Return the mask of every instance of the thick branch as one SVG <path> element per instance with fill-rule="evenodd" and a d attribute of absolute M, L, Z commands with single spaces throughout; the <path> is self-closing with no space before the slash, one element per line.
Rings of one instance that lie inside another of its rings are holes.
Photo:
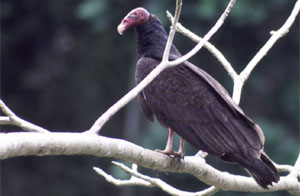
<path fill-rule="evenodd" d="M 300 185 L 296 178 L 291 176 L 281 177 L 280 182 L 271 187 L 267 190 L 262 189 L 252 178 L 229 174 L 225 172 L 221 172 L 206 164 L 204 159 L 200 158 L 199 156 L 185 157 L 184 160 L 177 160 L 163 154 L 146 149 L 126 141 L 119 139 L 115 139 L 84 133 L 51 133 L 47 134 L 30 132 L 28 133 L 0 133 L 0 159 L 6 159 L 11 157 L 35 155 L 41 156 L 56 155 L 91 155 L 99 157 L 112 157 L 135 163 L 141 166 L 152 169 L 162 171 L 183 173 L 187 173 L 192 175 L 204 182 L 210 185 L 213 185 L 222 190 L 231 190 L 247 192 L 258 192 L 271 191 L 288 190 L 300 194 Z"/>

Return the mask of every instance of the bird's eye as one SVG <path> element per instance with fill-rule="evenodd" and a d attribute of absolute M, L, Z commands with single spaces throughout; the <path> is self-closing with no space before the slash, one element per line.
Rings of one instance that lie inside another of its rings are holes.
<path fill-rule="evenodd" d="M 130 14 L 129 17 L 131 19 L 136 19 L 137 17 L 137 13 L 133 12 L 135 13 Z"/>

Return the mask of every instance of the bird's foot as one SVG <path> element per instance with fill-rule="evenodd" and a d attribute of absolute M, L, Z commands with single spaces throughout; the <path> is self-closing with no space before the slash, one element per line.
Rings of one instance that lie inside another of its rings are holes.
<path fill-rule="evenodd" d="M 165 154 L 171 157 L 183 159 L 184 157 L 184 153 L 182 152 L 176 152 L 168 150 L 162 150 L 156 149 L 155 151 L 160 153 Z"/>

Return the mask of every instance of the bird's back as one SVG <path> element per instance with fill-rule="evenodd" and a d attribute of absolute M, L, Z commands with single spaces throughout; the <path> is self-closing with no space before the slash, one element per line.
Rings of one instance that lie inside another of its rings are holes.
<path fill-rule="evenodd" d="M 220 158 L 226 159 L 226 154 L 238 154 L 246 157 L 248 156 L 259 157 L 263 146 L 261 138 L 255 129 L 255 124 L 251 125 L 245 118 L 241 118 L 240 115 L 243 115 L 229 107 L 222 97 L 218 95 L 213 86 L 197 73 L 189 68 L 186 64 L 182 64 L 175 67 L 166 69 L 149 85 L 145 88 L 140 96 L 139 101 L 145 107 L 142 109 L 149 111 L 156 116 L 159 122 L 165 127 L 169 127 L 198 149 L 200 149 Z M 136 77 L 138 83 L 160 62 L 151 58 L 141 58 L 137 64 Z"/>

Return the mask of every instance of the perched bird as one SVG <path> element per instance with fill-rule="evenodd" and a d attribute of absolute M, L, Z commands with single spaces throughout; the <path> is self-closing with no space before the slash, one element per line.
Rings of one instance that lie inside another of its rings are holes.
<path fill-rule="evenodd" d="M 184 139 L 196 148 L 225 161 L 233 163 L 237 163 L 244 167 L 254 178 L 259 185 L 265 189 L 274 182 L 279 182 L 279 175 L 276 169 L 270 160 L 263 151 L 264 137 L 262 130 L 248 117 L 244 113 L 239 106 L 235 104 L 226 90 L 214 78 L 204 71 L 196 66 L 186 61 L 183 63 L 165 70 L 144 89 L 137 97 L 140 105 L 144 113 L 149 120 L 153 121 L 155 116 L 161 125 L 169 129 L 169 135 L 166 149 L 160 152 L 170 155 L 183 156 L 184 150 Z M 118 32 L 121 34 L 126 30 L 132 27 L 136 28 L 137 36 L 137 55 L 138 59 L 136 67 L 136 83 L 141 82 L 161 61 L 168 36 L 160 21 L 155 15 L 151 15 L 145 8 L 136 8 L 127 14 L 118 27 Z M 173 131 L 182 137 L 179 152 L 172 152 L 173 136 Z M 182 56 L 173 44 L 172 44 L 169 59 L 174 60 Z"/>

